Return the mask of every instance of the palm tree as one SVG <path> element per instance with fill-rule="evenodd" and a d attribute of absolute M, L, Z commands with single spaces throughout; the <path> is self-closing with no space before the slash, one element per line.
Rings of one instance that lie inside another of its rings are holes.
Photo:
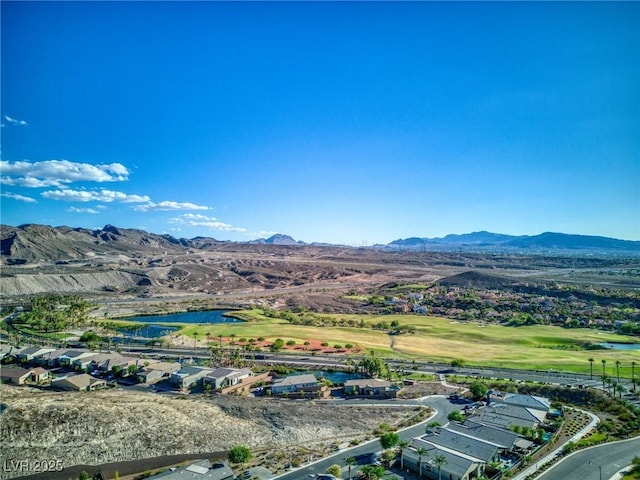
<path fill-rule="evenodd" d="M 404 449 L 408 447 L 409 443 L 409 442 L 402 440 L 398 443 L 399 454 L 400 453 L 401 466 L 401 470 L 405 469 L 404 468 L 403 461 L 403 453 Z"/>
<path fill-rule="evenodd" d="M 632 378 L 633 392 L 635 395 L 635 388 L 636 384 L 635 379 L 635 368 L 636 362 L 634 361 L 631 362 L 632 370 Z"/>
<path fill-rule="evenodd" d="M 415 450 L 418 456 L 419 474 L 420 479 L 422 476 L 422 461 L 423 457 L 427 455 L 427 450 L 423 447 L 419 447 Z"/>
<path fill-rule="evenodd" d="M 357 463 L 356 459 L 352 456 L 345 458 L 345 463 L 348 467 L 348 479 L 351 480 L 351 469 L 353 465 L 354 467 Z"/>
<path fill-rule="evenodd" d="M 606 376 L 605 365 L 606 367 L 606 359 L 602 359 L 601 361 L 602 365 L 603 373 L 602 372 L 603 377 Z"/>
<path fill-rule="evenodd" d="M 620 383 L 616 383 L 614 387 L 614 398 L 615 396 L 615 392 L 617 391 L 620 399 L 622 398 L 622 394 L 624 390 L 624 388 L 622 384 Z"/>
<path fill-rule="evenodd" d="M 619 385 L 617 381 L 612 378 L 611 378 L 609 382 L 609 388 L 611 389 L 612 395 L 615 398 L 617 390 L 618 385 Z"/>
<path fill-rule="evenodd" d="M 443 454 L 439 454 L 434 457 L 434 464 L 437 466 L 438 470 L 439 480 L 441 480 L 441 468 L 442 466 L 447 464 L 448 463 L 446 458 Z"/>
<path fill-rule="evenodd" d="M 619 369 L 621 362 L 618 360 L 617 359 L 615 363 L 616 365 L 616 371 L 617 381 L 619 384 L 620 380 Z"/>
<path fill-rule="evenodd" d="M 593 359 L 592 357 L 587 360 L 590 362 L 590 379 L 593 379 L 593 369 L 594 357 Z"/>

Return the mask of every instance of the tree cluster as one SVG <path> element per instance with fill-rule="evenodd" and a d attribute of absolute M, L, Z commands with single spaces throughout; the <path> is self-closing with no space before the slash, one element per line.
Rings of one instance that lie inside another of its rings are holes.
<path fill-rule="evenodd" d="M 38 332 L 50 333 L 62 331 L 70 327 L 74 327 L 85 324 L 88 318 L 87 315 L 91 304 L 77 296 L 63 295 L 49 295 L 45 296 L 32 298 L 29 307 L 14 322 L 14 324 L 19 324 Z"/>

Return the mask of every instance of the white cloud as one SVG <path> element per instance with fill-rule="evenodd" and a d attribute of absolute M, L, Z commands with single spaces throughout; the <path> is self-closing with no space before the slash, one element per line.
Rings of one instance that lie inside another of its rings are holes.
<path fill-rule="evenodd" d="M 119 163 L 93 165 L 86 163 L 79 163 L 66 160 L 50 160 L 38 162 L 20 161 L 13 162 L 0 160 L 0 172 L 3 176 L 2 180 L 4 184 L 17 185 L 35 188 L 40 187 L 61 186 L 69 183 L 81 181 L 103 182 L 128 181 L 129 171 L 125 166 Z"/>
<path fill-rule="evenodd" d="M 25 126 L 29 124 L 26 122 L 27 121 L 15 119 L 6 115 L 3 117 L 7 120 L 6 121 L 13 125 Z"/>
<path fill-rule="evenodd" d="M 148 196 L 135 195 L 131 195 L 120 192 L 103 189 L 99 191 L 76 190 L 66 189 L 61 189 L 42 192 L 41 194 L 44 198 L 65 201 L 75 201 L 82 202 L 97 201 L 110 203 L 115 201 L 123 203 L 142 203 L 151 201 Z"/>
<path fill-rule="evenodd" d="M 1 197 L 5 197 L 29 203 L 37 203 L 37 200 L 33 199 L 33 198 L 17 194 L 9 193 L 10 192 L 6 192 L 0 194 Z"/>
<path fill-rule="evenodd" d="M 197 205 L 189 202 L 162 201 L 157 203 L 151 202 L 133 207 L 134 210 L 139 211 L 165 211 L 188 210 L 209 210 L 211 207 Z"/>
<path fill-rule="evenodd" d="M 272 231 L 260 231 L 258 232 L 248 232 L 247 231 L 246 236 L 250 237 L 259 238 L 268 238 L 280 232 Z"/>
<path fill-rule="evenodd" d="M 83 213 L 98 214 L 99 212 L 98 210 L 90 208 L 83 208 L 71 207 L 66 211 L 74 213 Z"/>
<path fill-rule="evenodd" d="M 179 217 L 175 217 L 170 220 L 171 223 L 192 227 L 204 227 L 213 230 L 232 232 L 246 232 L 246 229 L 242 227 L 237 227 L 221 222 L 216 218 L 198 214 L 184 214 Z"/>
<path fill-rule="evenodd" d="M 16 186 L 20 186 L 30 188 L 40 188 L 45 187 L 58 186 L 60 182 L 49 182 L 40 180 L 29 176 L 17 178 L 7 177 L 0 177 L 0 183 L 5 185 Z"/>

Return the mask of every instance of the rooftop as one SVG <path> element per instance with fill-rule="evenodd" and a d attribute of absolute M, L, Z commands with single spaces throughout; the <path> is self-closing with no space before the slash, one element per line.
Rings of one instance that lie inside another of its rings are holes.
<path fill-rule="evenodd" d="M 27 370 L 23 368 L 19 367 L 2 367 L 0 371 L 2 377 L 9 378 L 20 378 L 31 373 L 31 370 Z"/>
<path fill-rule="evenodd" d="M 300 375 L 290 375 L 284 378 L 275 380 L 273 383 L 274 386 L 299 385 L 304 384 L 312 384 L 318 382 L 317 378 L 312 374 L 304 374 Z"/>
<path fill-rule="evenodd" d="M 391 382 L 385 380 L 377 379 L 352 379 L 344 381 L 344 385 L 346 387 L 355 386 L 361 388 L 385 388 L 391 386 Z"/>
<path fill-rule="evenodd" d="M 480 439 L 465 435 L 459 434 L 446 428 L 442 428 L 433 433 L 424 435 L 422 439 L 440 447 L 444 447 L 449 448 L 458 452 L 466 454 L 484 461 L 488 463 L 498 450 L 498 446 Z"/>
<path fill-rule="evenodd" d="M 514 432 L 497 426 L 488 425 L 468 419 L 462 424 L 451 422 L 447 427 L 448 430 L 456 432 L 462 435 L 472 436 L 497 445 L 502 448 L 509 449 L 513 446 L 520 436 Z"/>
<path fill-rule="evenodd" d="M 208 460 L 201 460 L 191 464 L 186 467 L 172 469 L 149 478 L 167 480 L 223 480 L 229 478 L 233 478 L 233 473 L 227 462 L 220 462 L 212 465 Z"/>

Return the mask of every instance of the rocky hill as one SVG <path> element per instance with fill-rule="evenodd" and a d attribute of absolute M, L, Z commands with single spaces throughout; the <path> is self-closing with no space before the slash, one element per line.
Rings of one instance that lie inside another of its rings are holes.
<path fill-rule="evenodd" d="M 147 253 L 168 251 L 181 251 L 193 245 L 189 240 L 175 238 L 168 235 L 157 235 L 134 229 L 120 229 L 110 224 L 99 230 L 92 230 L 62 226 L 54 228 L 42 225 L 28 224 L 16 227 L 0 225 L 0 254 L 6 263 L 15 264 L 43 261 L 74 260 L 92 257 L 96 255 L 108 253 L 115 254 L 121 253 L 129 255 L 133 253 L 142 252 Z"/>
<path fill-rule="evenodd" d="M 266 239 L 262 238 L 247 243 L 267 244 L 274 245 L 304 245 L 304 242 L 299 242 L 292 238 L 291 236 L 282 234 L 276 234 Z"/>
<path fill-rule="evenodd" d="M 444 278 L 439 280 L 439 283 L 444 286 L 455 287 L 478 288 L 499 290 L 510 287 L 516 283 L 516 281 L 503 276 L 491 275 L 474 271 L 469 271 Z"/>

